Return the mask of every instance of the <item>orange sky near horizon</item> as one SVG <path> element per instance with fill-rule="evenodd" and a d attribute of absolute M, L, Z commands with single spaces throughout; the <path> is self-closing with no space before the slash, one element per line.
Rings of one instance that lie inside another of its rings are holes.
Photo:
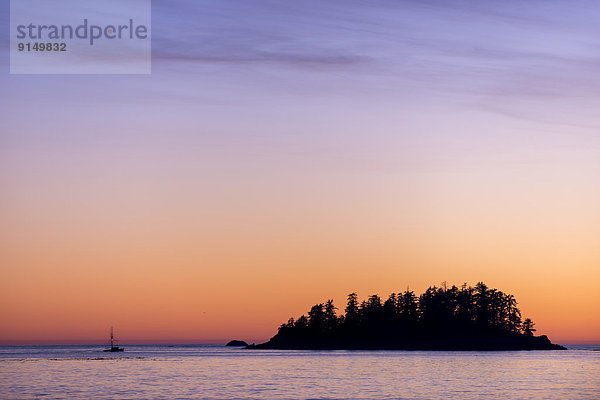
<path fill-rule="evenodd" d="M 388 179 L 387 171 L 364 174 L 334 172 L 323 178 L 307 179 L 304 171 L 290 167 L 284 183 L 278 174 L 248 169 L 233 183 L 214 179 L 199 188 L 185 188 L 168 202 L 160 184 L 138 175 L 94 182 L 89 185 L 73 185 L 81 173 L 76 170 L 58 175 L 42 172 L 46 179 L 35 186 L 22 184 L 28 178 L 20 175 L 12 184 L 15 189 L 3 201 L 13 212 L 4 214 L 0 246 L 4 270 L 0 287 L 1 343 L 105 343 L 109 326 L 115 326 L 122 343 L 159 342 L 197 343 L 226 341 L 235 338 L 256 342 L 268 339 L 287 318 L 305 313 L 312 304 L 332 298 L 343 311 L 346 293 L 357 291 L 362 298 L 375 292 L 383 296 L 409 288 L 419 293 L 431 285 L 486 282 L 490 286 L 515 295 L 525 318 L 532 317 L 540 333 L 559 343 L 600 342 L 599 248 L 600 222 L 591 215 L 577 215 L 573 207 L 593 209 L 593 201 L 577 192 L 580 183 L 572 180 L 562 193 L 554 191 L 559 175 L 530 185 L 539 173 L 532 169 L 474 171 L 421 173 L 418 185 L 410 175 Z M 104 193 L 129 188 L 122 196 L 109 197 Z M 521 198 L 507 193 L 523 193 Z"/>

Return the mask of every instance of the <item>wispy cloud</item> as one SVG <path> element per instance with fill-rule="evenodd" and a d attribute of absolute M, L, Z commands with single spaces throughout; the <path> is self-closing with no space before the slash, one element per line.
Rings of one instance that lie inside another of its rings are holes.
<path fill-rule="evenodd" d="M 600 61 L 600 38 L 592 34 L 600 11 L 589 2 L 533 2 L 518 4 L 482 2 L 414 1 L 306 1 L 301 3 L 283 3 L 269 0 L 247 1 L 226 0 L 218 2 L 190 1 L 154 1 L 153 54 L 155 61 L 173 65 L 179 62 L 196 63 L 198 67 L 208 64 L 235 64 L 242 70 L 247 63 L 275 67 L 321 69 L 326 75 L 340 71 L 359 73 L 372 83 L 372 76 L 383 76 L 392 88 L 409 81 L 444 90 L 472 91 L 505 95 L 540 96 L 596 93 L 600 88 L 590 83 Z"/>
<path fill-rule="evenodd" d="M 593 1 L 481 2 L 450 1 L 344 0 L 285 2 L 273 0 L 223 0 L 219 1 L 171 0 L 153 0 L 153 85 L 140 84 L 128 96 L 144 93 L 142 102 L 150 97 L 185 102 L 231 100 L 260 91 L 262 95 L 270 90 L 312 96 L 331 93 L 406 101 L 414 92 L 428 96 L 457 94 L 470 106 L 496 110 L 503 115 L 530 114 L 527 118 L 554 118 L 561 106 L 561 99 L 574 98 L 594 103 L 600 94 L 600 38 L 597 34 L 600 9 Z M 555 108 L 546 114 L 530 111 L 543 104 Z M 1 18 L 8 19 L 8 7 L 0 8 Z M 590 119 L 590 111 L 581 108 L 572 112 L 583 113 Z M 532 102 L 537 106 L 516 106 L 523 101 Z"/>

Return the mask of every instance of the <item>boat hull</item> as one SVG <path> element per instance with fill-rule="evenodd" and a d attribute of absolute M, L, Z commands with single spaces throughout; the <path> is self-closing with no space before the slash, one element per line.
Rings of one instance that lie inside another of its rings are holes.
<path fill-rule="evenodd" d="M 116 347 L 110 347 L 112 348 L 108 348 L 102 351 L 106 352 L 123 352 L 124 350 L 124 348 Z"/>

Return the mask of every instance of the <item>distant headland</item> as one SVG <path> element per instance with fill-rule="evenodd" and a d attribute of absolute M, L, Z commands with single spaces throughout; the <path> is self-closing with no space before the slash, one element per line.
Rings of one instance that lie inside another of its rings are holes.
<path fill-rule="evenodd" d="M 400 294 L 392 293 L 385 302 L 377 295 L 372 295 L 366 300 L 359 303 L 356 293 L 349 293 L 344 315 L 338 316 L 332 300 L 314 305 L 307 314 L 281 325 L 276 335 L 265 343 L 246 346 L 250 349 L 371 350 L 562 350 L 566 348 L 552 343 L 545 335 L 535 336 L 534 324 L 528 317 L 523 321 L 514 296 L 495 289 L 491 289 L 480 281 L 475 287 L 465 285 L 448 287 L 444 284 L 440 287 L 433 286 L 417 297 L 413 291 L 407 290 Z"/>

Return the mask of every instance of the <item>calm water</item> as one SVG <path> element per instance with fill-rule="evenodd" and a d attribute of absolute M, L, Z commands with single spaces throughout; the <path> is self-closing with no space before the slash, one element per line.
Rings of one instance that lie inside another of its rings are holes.
<path fill-rule="evenodd" d="M 600 346 L 579 346 L 567 351 L 503 352 L 459 352 L 395 351 L 391 352 L 339 351 L 279 351 L 267 350 L 253 351 L 217 346 L 126 346 L 126 352 L 118 354 L 103 353 L 100 346 L 30 346 L 26 347 L 0 347 L 0 399 L 222 399 L 243 398 L 276 399 L 318 398 L 393 399 L 541 399 L 600 399 L 600 350 Z"/>

